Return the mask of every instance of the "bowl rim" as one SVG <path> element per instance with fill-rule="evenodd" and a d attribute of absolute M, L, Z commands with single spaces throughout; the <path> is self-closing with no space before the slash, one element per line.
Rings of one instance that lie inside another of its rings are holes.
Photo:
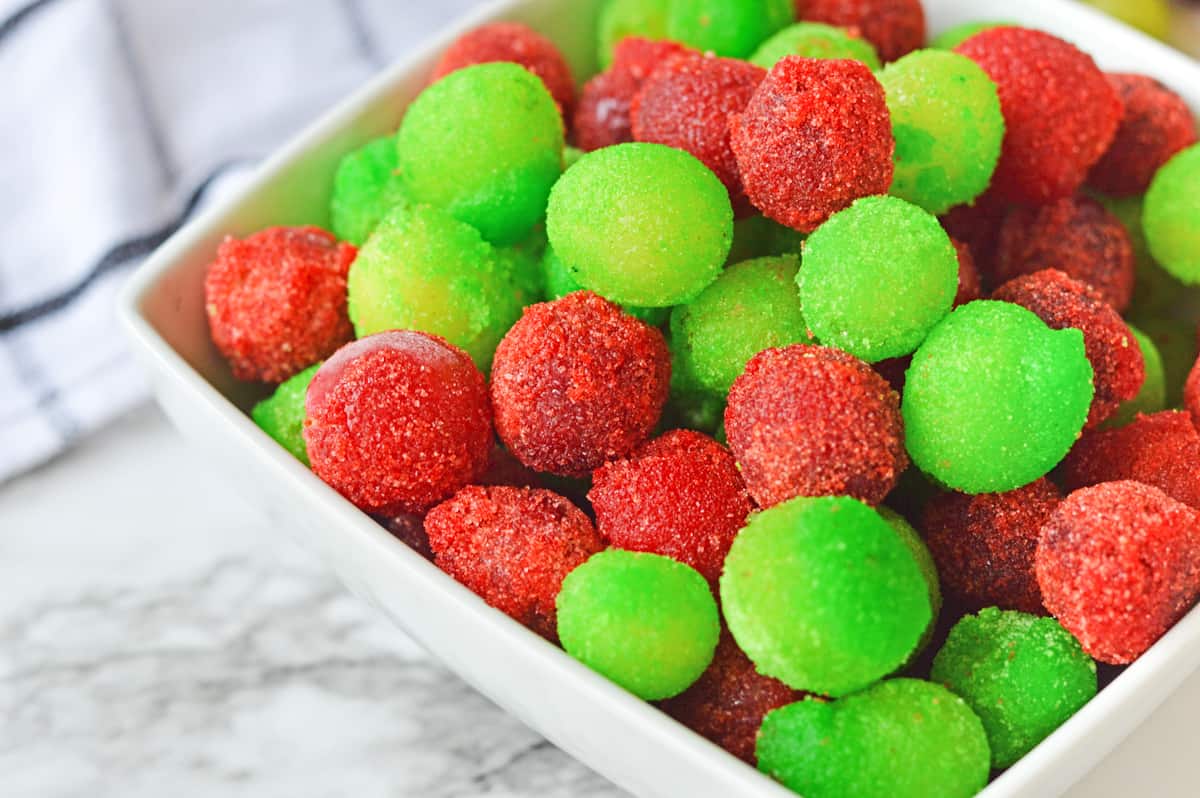
<path fill-rule="evenodd" d="M 328 142 L 366 109 L 382 101 L 400 81 L 441 51 L 460 34 L 487 21 L 505 18 L 531 5 L 531 0 L 490 0 L 402 56 L 290 140 L 256 168 L 241 187 L 205 209 L 176 232 L 129 276 L 118 298 L 118 320 L 143 368 L 191 401 L 194 409 L 228 428 L 248 454 L 268 468 L 327 523 L 338 527 L 348 542 L 401 573 L 419 589 L 436 593 L 456 610 L 490 625 L 498 643 L 516 649 L 522 660 L 541 660 L 588 700 L 607 703 L 607 711 L 622 723 L 636 724 L 664 748 L 697 763 L 710 759 L 708 770 L 733 772 L 730 780 L 765 798 L 795 798 L 795 794 L 583 665 L 488 604 L 396 539 L 330 488 L 258 428 L 248 416 L 197 371 L 166 340 L 145 313 L 145 304 L 162 282 L 200 242 L 220 233 L 220 222 L 320 145 Z M 1066 756 L 1082 757 L 1087 741 L 1099 739 L 1084 773 L 1157 707 L 1200 663 L 1200 609 L 1199 605 L 1072 717 L 1012 767 L 990 781 L 979 798 L 1009 798 L 1020 795 L 1045 795 L 1046 780 Z M 1077 21 L 1133 43 L 1200 83 L 1200 63 L 1083 5 L 1062 0 L 1004 0 L 1004 17 L 1056 14 L 1055 25 Z M 927 13 L 934 7 L 945 13 L 941 29 L 969 18 L 976 19 L 988 0 L 925 0 Z M 481 687 L 451 664 L 450 669 L 503 706 L 504 699 Z M 587 753 L 548 737 L 586 763 Z M 1116 733 L 1102 734 L 1120 713 L 1125 715 Z M 608 771 L 603 775 L 630 789 L 637 789 L 617 774 Z M 404 629 L 405 623 L 367 595 L 368 599 Z M 526 723 L 524 715 L 505 706 Z M 408 632 L 424 646 L 421 636 Z M 1074 778 L 1061 784 L 1064 790 Z"/>

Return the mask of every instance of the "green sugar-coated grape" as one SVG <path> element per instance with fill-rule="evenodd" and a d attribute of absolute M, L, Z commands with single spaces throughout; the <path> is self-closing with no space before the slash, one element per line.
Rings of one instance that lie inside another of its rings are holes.
<path fill-rule="evenodd" d="M 1142 354 L 1145 365 L 1145 378 L 1139 393 L 1132 399 L 1120 405 L 1115 415 L 1104 423 L 1104 427 L 1120 427 L 1131 423 L 1139 413 L 1149 414 L 1163 410 L 1166 406 L 1166 386 L 1163 359 L 1152 339 L 1132 324 L 1127 324 Z"/>
<path fill-rule="evenodd" d="M 712 435 L 722 423 L 726 404 L 725 395 L 711 392 L 701 385 L 692 363 L 690 350 L 675 344 L 669 333 L 668 340 L 672 356 L 672 366 L 669 398 L 660 423 L 662 431 L 679 428 L 695 429 Z"/>
<path fill-rule="evenodd" d="M 806 798 L 970 798 L 985 787 L 989 773 L 989 748 L 983 725 L 965 702 L 939 685 L 914 679 L 893 679 L 873 686 L 857 694 L 831 702 L 812 697 L 772 711 L 765 717 L 757 742 L 758 768 Z"/>
<path fill-rule="evenodd" d="M 671 313 L 671 342 L 674 353 L 686 348 L 686 357 L 701 389 L 724 396 L 744 369 L 748 360 L 763 349 L 809 341 L 806 322 L 801 312 L 799 292 L 795 280 L 800 266 L 798 257 L 789 255 L 747 261 L 731 266 L 690 303 L 676 307 Z"/>
<path fill-rule="evenodd" d="M 668 0 L 667 37 L 704 52 L 711 51 L 720 57 L 746 58 L 771 35 L 793 23 L 795 19 L 793 0 Z"/>
<path fill-rule="evenodd" d="M 911 655 L 932 619 L 929 588 L 911 549 L 877 511 L 850 497 L 800 497 L 755 514 L 734 540 L 719 584 L 722 606 L 730 632 L 761 673 L 777 678 L 793 688 L 833 697 L 858 691 L 897 669 Z"/>
<path fill-rule="evenodd" d="M 704 578 L 692 568 L 665 556 L 612 549 L 595 555 L 568 575 L 557 598 L 558 633 L 565 650 L 573 657 L 643 699 L 658 700 L 677 695 L 695 682 L 711 662 L 720 632 L 717 605 Z"/>
<path fill-rule="evenodd" d="M 931 40 L 929 44 L 929 48 L 948 51 L 954 49 L 960 44 L 978 33 L 988 30 L 1001 27 L 1012 27 L 1015 23 L 996 21 L 977 21 L 959 24 L 946 30 Z"/>
<path fill-rule="evenodd" d="M 423 205 L 400 205 L 383 219 L 358 253 L 348 275 L 348 311 L 358 337 L 393 329 L 408 329 L 437 334 L 465 350 L 485 374 L 489 369 L 496 346 L 521 313 L 518 293 L 492 247 L 471 227 L 439 209 Z"/>
<path fill-rule="evenodd" d="M 1076 329 L 1052 330 L 1034 314 L 1015 304 L 993 301 L 976 301 L 958 308 L 936 326 L 914 356 L 907 374 L 902 403 L 907 448 L 915 464 L 942 484 L 967 493 L 1003 492 L 1020 487 L 1048 473 L 1070 450 L 1083 427 L 1093 396 L 1093 372 L 1085 353 L 1082 333 Z"/>
<path fill-rule="evenodd" d="M 539 225 L 527 239 L 516 244 L 496 249 L 497 260 L 502 271 L 506 273 L 515 290 L 518 303 L 523 307 L 543 300 L 546 296 L 546 279 L 542 263 L 546 251 L 548 247 L 544 226 Z"/>
<path fill-rule="evenodd" d="M 543 273 L 547 300 L 553 300 L 584 289 L 569 270 L 556 255 L 552 247 L 547 246 L 544 251 L 541 267 Z M 671 309 L 663 307 L 643 307 L 623 305 L 625 312 L 656 327 L 663 325 L 669 318 Z"/>
<path fill-rule="evenodd" d="M 1166 317 L 1180 313 L 1194 315 L 1200 308 L 1200 285 L 1185 285 L 1156 262 L 1150 252 L 1142 222 L 1145 195 L 1133 195 L 1125 197 L 1111 197 L 1094 192 L 1090 194 L 1119 220 L 1126 229 L 1133 250 L 1135 265 L 1134 291 L 1128 311 L 1129 318 L 1141 319 Z"/>
<path fill-rule="evenodd" d="M 783 29 L 761 44 L 748 60 L 769 70 L 780 60 L 787 56 L 798 56 L 806 58 L 849 59 L 861 61 L 872 70 L 878 70 L 882 65 L 875 48 L 867 40 L 849 33 L 846 29 L 815 22 L 800 22 Z"/>
<path fill-rule="evenodd" d="M 798 255 L 807 236 L 803 233 L 784 226 L 762 215 L 753 215 L 734 220 L 733 241 L 727 261 L 728 265 L 755 258 L 788 255 Z"/>
<path fill-rule="evenodd" d="M 305 396 L 309 384 L 321 364 L 317 363 L 298 373 L 279 385 L 271 396 L 257 403 L 251 411 L 251 417 L 259 427 L 294 456 L 308 467 L 309 463 L 303 433 L 303 425 L 305 417 Z"/>
<path fill-rule="evenodd" d="M 996 85 L 978 65 L 965 56 L 941 50 L 918 50 L 884 67 L 877 75 L 885 90 L 896 142 L 894 175 L 890 193 L 914 203 L 935 214 L 943 214 L 954 206 L 971 202 L 987 189 L 999 158 L 1005 128 Z"/>
<path fill-rule="evenodd" d="M 1154 344 L 1158 351 L 1163 370 L 1164 396 L 1164 406 L 1168 408 L 1179 407 L 1183 400 L 1183 387 L 1190 371 L 1197 359 L 1196 321 L 1165 317 L 1139 317 L 1134 320 L 1141 330 Z"/>
<path fill-rule="evenodd" d="M 949 312 L 958 286 L 958 262 L 954 246 L 935 216 L 897 197 L 878 196 L 860 199 L 834 215 L 809 236 L 804 249 L 803 262 L 798 279 L 805 317 L 815 336 L 825 345 L 839 348 L 869 362 L 907 355 L 918 347 L 932 328 Z"/>
<path fill-rule="evenodd" d="M 987 733 L 995 769 L 1013 765 L 1097 694 L 1097 674 L 1095 662 L 1083 652 L 1079 642 L 1054 619 L 990 608 L 961 619 L 951 631 L 946 642 L 934 659 L 931 678 L 961 697 L 978 714 Z"/>
<path fill-rule="evenodd" d="M 395 135 L 390 135 L 373 140 L 359 149 L 343 157 L 336 172 L 330 206 L 332 230 L 336 236 L 357 246 L 363 243 L 381 219 L 395 206 L 406 199 L 403 184 L 397 169 L 398 161 Z"/>
<path fill-rule="evenodd" d="M 542 81 L 528 70 L 513 63 L 487 63 L 455 71 L 425 89 L 410 106 L 401 125 L 397 140 L 399 168 L 407 194 L 415 201 L 446 209 L 456 218 L 476 227 L 488 241 L 501 246 L 523 240 L 543 217 L 549 192 L 562 171 L 564 140 L 563 123 L 557 106 Z"/>
<path fill-rule="evenodd" d="M 1146 194 L 1143 215 L 1143 226 L 1150 251 L 1159 264 L 1186 285 L 1200 284 L 1200 144 L 1195 144 L 1172 157 L 1155 175 Z"/>
<path fill-rule="evenodd" d="M 560 178 L 550 196 L 546 223 L 552 247 L 580 284 L 617 303 L 647 307 L 667 307 L 689 301 L 719 276 L 732 240 L 733 214 L 727 191 L 719 179 L 696 158 L 681 150 L 650 143 L 628 143 L 599 149 L 585 156 Z"/>
<path fill-rule="evenodd" d="M 1165 0 L 1085 0 L 1083 1 L 1158 39 L 1167 40 L 1170 35 L 1172 27 L 1172 13 L 1169 3 Z"/>
<path fill-rule="evenodd" d="M 607 0 L 601 8 L 597 25 L 598 35 L 598 61 L 602 70 L 607 70 L 612 64 L 615 47 L 622 39 L 633 36 L 651 39 L 664 39 L 667 34 L 667 14 L 670 0 Z"/>
<path fill-rule="evenodd" d="M 932 555 L 920 535 L 904 516 L 885 506 L 879 506 L 877 510 L 880 515 L 890 525 L 911 552 L 927 585 L 932 617 L 910 659 L 914 658 L 922 652 L 932 639 L 943 603 L 939 576 Z"/>

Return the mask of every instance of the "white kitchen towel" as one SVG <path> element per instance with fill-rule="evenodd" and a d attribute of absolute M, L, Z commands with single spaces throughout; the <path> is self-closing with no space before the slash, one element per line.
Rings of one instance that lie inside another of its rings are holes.
<path fill-rule="evenodd" d="M 116 326 L 114 304 L 118 288 L 131 270 L 197 210 L 237 184 L 256 163 L 378 69 L 481 0 L 90 0 L 0 0 L 0 482 L 48 459 L 144 399 L 146 391 Z"/>

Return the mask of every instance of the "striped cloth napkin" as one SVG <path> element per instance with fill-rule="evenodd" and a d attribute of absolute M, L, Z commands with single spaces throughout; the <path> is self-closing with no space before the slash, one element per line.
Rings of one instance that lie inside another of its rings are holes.
<path fill-rule="evenodd" d="M 258 161 L 378 70 L 480 0 L 106 0 L 0 0 L 0 325 L 0 483 L 48 459 L 145 399 L 146 391 L 118 332 L 114 309 L 117 291 L 129 271 L 200 208 L 235 187 Z"/>

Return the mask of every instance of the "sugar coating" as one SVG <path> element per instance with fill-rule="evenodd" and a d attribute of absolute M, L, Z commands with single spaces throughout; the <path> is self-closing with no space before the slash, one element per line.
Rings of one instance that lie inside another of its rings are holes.
<path fill-rule="evenodd" d="M 830 703 L 812 697 L 769 713 L 764 721 L 757 748 L 760 770 L 807 798 L 930 798 L 971 798 L 986 785 L 991 765 L 987 738 L 982 723 L 966 703 L 940 685 L 913 679 L 895 679 L 876 684 L 860 693 Z"/>
<path fill-rule="evenodd" d="M 872 70 L 878 70 L 882 65 L 873 45 L 858 34 L 856 30 L 832 26 L 817 22 L 800 22 L 787 27 L 772 36 L 761 44 L 748 60 L 768 70 L 785 56 L 798 56 L 806 58 L 849 59 L 861 61 Z"/>
<path fill-rule="evenodd" d="M 727 191 L 713 173 L 691 154 L 659 144 L 629 143 L 605 148 L 583 157 L 552 189 L 547 216 L 547 229 L 553 250 L 583 286 L 613 301 L 640 306 L 663 307 L 689 301 L 716 278 L 723 266 L 732 241 L 733 212 Z"/>
<path fill-rule="evenodd" d="M 966 243 L 951 238 L 951 242 L 955 249 L 958 263 L 958 286 L 953 303 L 955 307 L 982 298 L 981 276 L 970 248 Z"/>
<path fill-rule="evenodd" d="M 970 611 L 996 607 L 1040 615 L 1045 612 L 1034 572 L 1034 557 L 1042 526 L 1064 497 L 1053 483 L 1043 478 L 1008 492 L 971 495 L 954 492 L 943 492 L 932 497 L 925 505 L 922 520 L 924 538 L 936 563 L 947 598 L 956 605 Z"/>
<path fill-rule="evenodd" d="M 319 362 L 282 382 L 269 397 L 256 403 L 251 412 L 251 416 L 255 423 L 273 439 L 304 464 L 309 465 L 303 434 L 305 397 L 308 386 L 319 367 Z"/>
<path fill-rule="evenodd" d="M 644 83 L 631 106 L 632 133 L 636 141 L 662 144 L 689 152 L 715 173 L 728 190 L 735 208 L 748 208 L 735 158 L 729 143 L 729 119 L 731 115 L 742 112 L 766 74 L 763 68 L 735 59 L 696 55 L 671 58 L 661 64 Z"/>
<path fill-rule="evenodd" d="M 671 345 L 676 357 L 685 356 L 700 387 L 710 392 L 725 396 L 752 356 L 765 349 L 809 341 L 808 326 L 803 315 L 796 279 L 800 266 L 798 258 L 790 256 L 750 260 L 730 266 L 715 281 L 690 303 L 676 307 L 671 313 Z"/>
<path fill-rule="evenodd" d="M 930 680 L 942 684 L 965 701 L 980 718 L 987 733 L 994 769 L 1011 767 L 1097 694 L 1096 663 L 1083 652 L 1077 640 L 1053 619 L 991 608 L 962 618 L 951 631 L 946 642 L 935 658 Z"/>
<path fill-rule="evenodd" d="M 408 108 L 397 137 L 398 164 L 407 194 L 415 201 L 443 208 L 454 217 L 477 228 L 486 240 L 499 246 L 523 240 L 544 216 L 548 194 L 562 171 L 563 123 L 557 105 L 539 78 L 514 63 L 486 63 L 457 70 L 425 89 Z"/>
<path fill-rule="evenodd" d="M 1108 148 L 1116 132 L 1122 113 L 1121 99 L 1089 55 L 1065 41 L 1042 31 L 1015 27 L 1003 27 L 984 31 L 967 39 L 954 50 L 977 62 L 997 85 L 1007 131 L 991 187 L 1002 199 L 1035 205 L 1070 196 L 1080 187 L 1090 169 Z"/>
<path fill-rule="evenodd" d="M 922 50 L 911 53 L 885 67 L 876 74 L 885 89 L 896 144 L 895 171 L 889 193 L 919 205 L 934 214 L 943 214 L 954 206 L 973 201 L 987 189 L 999 157 L 1005 126 L 995 83 L 973 61 L 955 53 L 937 50 Z"/>
<path fill-rule="evenodd" d="M 547 246 L 544 251 L 541 266 L 544 278 L 546 299 L 551 300 L 559 299 L 569 294 L 584 290 L 571 272 L 556 255 L 552 247 Z M 659 307 L 649 308 L 633 306 L 621 306 L 625 312 L 655 327 L 662 326 L 669 318 L 672 309 Z"/>
<path fill-rule="evenodd" d="M 931 49 L 953 50 L 964 41 L 978 33 L 995 28 L 1016 26 L 1015 23 L 1002 21 L 975 21 L 960 24 L 947 29 L 932 39 L 927 46 Z"/>
<path fill-rule="evenodd" d="M 556 599 L 566 575 L 604 548 L 602 539 L 587 516 L 565 498 L 547 489 L 477 485 L 466 487 L 427 513 L 424 526 L 437 566 L 476 593 L 488 603 L 549 640 L 557 641 Z"/>
<path fill-rule="evenodd" d="M 1032 311 L 1052 329 L 1077 329 L 1083 332 L 1086 352 L 1094 374 L 1094 395 L 1087 423 L 1088 428 L 1096 426 L 1114 414 L 1120 404 L 1135 397 L 1141 388 L 1145 378 L 1144 360 L 1129 328 L 1113 308 L 1091 287 L 1055 269 L 1048 269 L 1014 279 L 997 288 L 991 298 L 1015 303 Z"/>
<path fill-rule="evenodd" d="M 904 431 L 899 409 L 899 398 L 884 379 L 863 362 L 840 350 L 808 345 L 792 345 L 784 348 L 766 349 L 753 357 L 730 391 L 725 417 L 727 437 L 752 495 L 761 507 L 769 507 L 796 496 L 849 495 L 872 505 L 881 503 L 909 463 L 904 448 Z"/>
<path fill-rule="evenodd" d="M 1048 269 L 1056 269 L 1092 287 L 1120 314 L 1129 306 L 1135 282 L 1134 253 L 1130 236 L 1121 221 L 1093 199 L 1080 194 L 1035 208 L 1015 206 L 1009 211 L 1000 229 L 990 276 L 994 286 L 1021 276 Z"/>
<path fill-rule="evenodd" d="M 1190 109 L 1178 94 L 1149 76 L 1137 74 L 1109 73 L 1106 77 L 1119 94 L 1125 110 L 1116 135 L 1106 153 L 1093 167 L 1088 176 L 1088 185 L 1111 196 L 1129 196 L 1145 193 L 1155 173 L 1176 153 L 1197 141 L 1197 126 Z"/>
<path fill-rule="evenodd" d="M 601 9 L 597 25 L 598 62 L 602 70 L 608 70 L 614 63 L 616 50 L 626 38 L 637 37 L 652 40 L 666 39 L 667 13 L 670 0 L 606 0 Z"/>
<path fill-rule="evenodd" d="M 483 25 L 460 36 L 443 53 L 434 68 L 431 80 L 436 81 L 453 72 L 474 65 L 497 62 L 510 62 L 522 66 L 541 80 L 566 119 L 570 119 L 575 95 L 575 82 L 568 64 L 554 43 L 526 25 L 510 22 L 498 22 Z"/>
<path fill-rule="evenodd" d="M 926 26 L 924 11 L 920 0 L 803 0 L 802 6 L 798 1 L 801 19 L 815 21 L 846 28 L 857 28 L 863 37 L 874 44 L 880 57 L 886 62 L 897 60 L 908 53 L 923 46 Z"/>
<path fill-rule="evenodd" d="M 835 214 L 806 240 L 798 281 L 805 318 L 817 339 L 870 362 L 913 353 L 928 333 L 950 310 L 958 288 L 958 257 L 949 237 L 933 215 L 897 197 L 880 196 L 858 199 L 847 209 Z"/>
<path fill-rule="evenodd" d="M 1048 473 L 1071 448 L 1087 418 L 1093 395 L 1092 369 L 1085 353 L 1084 335 L 1078 330 L 1052 330 L 1029 310 L 1007 302 L 977 301 L 953 310 L 931 333 L 915 354 L 907 376 L 902 408 L 908 453 L 920 469 L 945 485 L 967 493 L 1004 492 L 1029 483 Z"/>
<path fill-rule="evenodd" d="M 712 661 L 720 630 L 717 605 L 706 581 L 693 569 L 670 558 L 652 554 L 611 549 L 595 555 L 567 576 L 557 600 L 559 636 L 567 653 L 644 700 L 658 700 L 678 695 L 698 680 Z"/>
<path fill-rule="evenodd" d="M 668 0 L 667 37 L 688 45 L 698 50 L 732 58 L 747 58 L 765 39 L 795 21 L 792 0 Z"/>
<path fill-rule="evenodd" d="M 833 213 L 848 206 L 855 198 L 885 193 L 892 182 L 894 142 L 883 88 L 865 65 L 857 61 L 808 59 L 791 56 L 783 58 L 772 68 L 742 115 L 731 119 L 731 142 L 748 198 L 765 215 L 793 229 L 810 233 Z"/>
<path fill-rule="evenodd" d="M 499 269 L 510 286 L 517 303 L 521 307 L 546 299 L 546 279 L 542 264 L 548 245 L 544 226 L 538 226 L 528 238 L 515 244 L 503 247 L 498 247 L 494 250 Z"/>
<path fill-rule="evenodd" d="M 751 765 L 756 763 L 755 743 L 763 718 L 768 712 L 801 699 L 804 693 L 793 690 L 777 680 L 760 674 L 726 630 L 722 631 L 712 663 L 697 682 L 680 695 L 664 702 L 660 707 L 679 722 Z"/>
<path fill-rule="evenodd" d="M 1132 423 L 1118 429 L 1090 431 L 1081 438 L 1063 463 L 1061 473 L 1064 486 L 1071 490 L 1116 480 L 1134 480 L 1157 488 L 1178 501 L 1200 510 L 1200 434 L 1192 423 L 1188 413 L 1183 411 L 1168 410 L 1137 417 Z"/>
<path fill-rule="evenodd" d="M 823 695 L 840 696 L 861 690 L 896 669 L 912 654 L 932 619 L 929 587 L 910 548 L 875 510 L 851 497 L 797 498 L 755 514 L 733 543 L 720 582 L 721 607 L 732 636 L 761 673 L 779 679 L 793 688 Z"/>
<path fill-rule="evenodd" d="M 613 546 L 628 550 L 654 552 L 686 563 L 715 585 L 730 545 L 754 507 L 731 452 L 708 436 L 692 430 L 672 430 L 638 448 L 627 458 L 606 463 L 593 474 L 593 486 L 588 494 L 601 535 Z"/>
<path fill-rule="evenodd" d="M 1108 427 L 1120 427 L 1130 423 L 1140 414 L 1150 414 L 1163 410 L 1166 406 L 1165 372 L 1162 357 L 1152 339 L 1133 325 L 1127 324 L 1129 329 L 1143 357 L 1145 376 L 1141 389 L 1135 397 L 1122 403 L 1115 414 L 1107 420 L 1103 426 Z"/>
<path fill-rule="evenodd" d="M 364 511 L 387 516 L 403 513 L 421 513 L 476 479 L 486 470 L 492 445 L 492 416 L 484 378 L 466 353 L 434 335 L 408 330 L 379 333 L 343 346 L 320 367 L 310 384 L 306 395 L 304 437 L 314 473 Z"/>
<path fill-rule="evenodd" d="M 1143 215 L 1143 226 L 1151 254 L 1173 276 L 1188 285 L 1200 284 L 1200 144 L 1194 144 L 1175 155 L 1156 173 L 1146 194 Z"/>
<path fill-rule="evenodd" d="M 330 202 L 331 229 L 336 236 L 357 246 L 362 244 L 384 216 L 395 206 L 406 200 L 403 183 L 398 171 L 398 158 L 395 134 L 375 139 L 343 157 L 336 171 Z"/>
<path fill-rule="evenodd" d="M 349 314 L 358 337 L 393 329 L 414 329 L 436 334 L 468 352 L 480 369 L 487 371 L 498 342 L 519 316 L 521 304 L 507 270 L 491 247 L 474 228 L 429 205 L 399 205 L 382 220 L 362 248 L 351 267 L 347 283 Z"/>
<path fill-rule="evenodd" d="M 644 82 L 659 64 L 673 57 L 695 53 L 691 49 L 672 41 L 658 41 L 634 36 L 621 41 L 616 45 L 612 64 L 607 70 L 592 78 L 583 87 L 575 113 L 572 127 L 576 146 L 586 153 L 609 146 L 633 141 L 631 114 L 631 105 Z"/>
<path fill-rule="evenodd" d="M 271 227 L 240 240 L 229 236 L 220 244 L 215 260 L 208 266 L 204 284 L 205 308 L 212 340 L 229 364 L 236 379 L 279 383 L 329 355 L 354 336 L 346 308 L 346 274 L 357 253 L 354 245 L 338 242 L 331 234 L 316 227 Z"/>
<path fill-rule="evenodd" d="M 1047 608 L 1093 658 L 1117 666 L 1135 661 L 1190 609 L 1200 595 L 1200 518 L 1195 511 L 1153 487 L 1134 481 L 1116 481 L 1077 490 L 1062 503 L 1044 526 L 1036 557 L 1036 571 Z"/>
<path fill-rule="evenodd" d="M 498 347 L 491 377 L 491 393 L 497 431 L 504 444 L 521 462 L 537 471 L 572 477 L 585 476 L 605 462 L 628 455 L 647 438 L 657 422 L 669 391 L 670 355 L 662 333 L 591 292 L 577 292 L 556 301 L 529 306 Z"/>
<path fill-rule="evenodd" d="M 909 550 L 917 564 L 927 587 L 931 611 L 931 619 L 909 659 L 910 661 L 920 654 L 928 645 L 935 633 L 939 615 L 943 605 L 943 599 L 937 567 L 931 553 L 920 535 L 904 516 L 888 507 L 881 505 L 876 508 L 881 517 L 887 522 Z"/>

